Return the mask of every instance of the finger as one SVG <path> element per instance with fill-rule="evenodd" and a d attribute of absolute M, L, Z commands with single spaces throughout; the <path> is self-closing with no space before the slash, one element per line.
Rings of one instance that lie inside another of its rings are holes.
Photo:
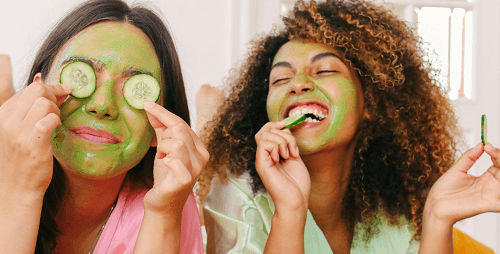
<path fill-rule="evenodd" d="M 450 170 L 455 170 L 460 171 L 464 173 L 468 173 L 467 172 L 482 154 L 484 152 L 483 145 L 481 142 L 479 144 L 465 152 L 453 167 L 450 168 Z"/>
<path fill-rule="evenodd" d="M 272 164 L 279 162 L 279 144 L 272 141 L 260 140 L 257 145 L 257 149 L 256 156 L 260 156 L 258 157 L 264 159 L 268 158 L 272 160 Z"/>
<path fill-rule="evenodd" d="M 498 167 L 494 166 L 493 166 L 489 168 L 488 168 L 487 172 L 491 174 L 499 181 L 500 181 L 500 169 Z"/>
<path fill-rule="evenodd" d="M 55 103 L 58 106 L 60 106 L 71 92 L 71 86 L 69 85 L 62 84 L 44 85 L 40 83 L 33 83 L 23 90 L 20 96 L 19 101 L 23 105 L 32 105 L 40 97 L 44 97 Z M 22 107 L 19 107 L 19 112 L 23 118 L 31 108 L 26 106 Z"/>
<path fill-rule="evenodd" d="M 164 164 L 172 171 L 174 177 L 177 184 L 181 186 L 188 186 L 193 183 L 193 178 L 190 172 L 180 160 L 168 157 L 166 157 L 162 159 Z M 171 183 L 167 183 L 163 180 L 161 184 L 164 187 L 168 188 Z"/>
<path fill-rule="evenodd" d="M 182 140 L 176 139 L 169 139 L 161 141 L 158 145 L 157 150 L 157 159 L 163 159 L 167 157 L 180 160 L 184 164 L 187 169 L 192 169 L 192 165 L 190 157 L 188 152 L 186 146 Z"/>
<path fill-rule="evenodd" d="M 279 122 L 268 122 L 262 127 L 261 128 L 256 134 L 254 138 L 257 140 L 257 139 L 261 139 L 262 134 L 268 132 L 272 129 L 280 129 L 284 126 L 283 123 Z"/>
<path fill-rule="evenodd" d="M 500 156 L 500 150 L 496 148 L 490 143 L 488 142 L 484 147 L 485 152 L 491 157 L 491 160 L 494 166 L 500 168 L 500 164 L 499 160 Z"/>
<path fill-rule="evenodd" d="M 173 126 L 178 123 L 183 122 L 183 119 L 172 113 L 166 109 L 159 105 L 150 101 L 144 101 L 143 105 L 145 110 L 146 111 L 151 124 L 155 130 L 158 129 L 162 131 L 167 128 Z"/>
<path fill-rule="evenodd" d="M 46 98 L 42 97 L 39 97 L 34 103 L 31 107 L 26 116 L 23 120 L 27 122 L 28 126 L 34 126 L 38 121 L 46 116 L 50 113 L 56 114 L 59 118 L 60 114 L 60 110 L 56 104 Z"/>
<path fill-rule="evenodd" d="M 272 129 L 271 132 L 275 133 L 279 133 L 282 137 L 286 139 L 288 148 L 290 155 L 294 157 L 294 158 L 298 158 L 300 155 L 298 149 L 298 145 L 295 137 L 294 137 L 289 129 L 281 130 L 276 129 Z"/>
<path fill-rule="evenodd" d="M 267 141 L 271 141 L 278 144 L 279 148 L 279 153 L 284 159 L 288 159 L 289 157 L 288 143 L 286 139 L 282 136 L 281 137 L 282 133 L 276 131 L 278 131 L 279 130 L 272 129 L 268 132 L 262 133 L 261 140 Z M 274 132 L 272 131 L 275 130 Z"/>
<path fill-rule="evenodd" d="M 34 126 L 31 138 L 32 145 L 31 148 L 33 151 L 38 152 L 38 155 L 45 156 L 49 150 L 51 146 L 50 140 L 51 138 L 51 132 L 57 127 L 61 125 L 60 118 L 55 113 L 51 113 L 46 116 L 38 121 Z"/>

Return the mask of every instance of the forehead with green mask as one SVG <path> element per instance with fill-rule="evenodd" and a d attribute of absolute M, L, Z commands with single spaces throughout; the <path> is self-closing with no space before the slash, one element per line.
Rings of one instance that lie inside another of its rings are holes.
<path fill-rule="evenodd" d="M 64 169 L 86 176 L 99 178 L 108 177 L 124 173 L 140 162 L 150 147 L 155 135 L 154 131 L 149 122 L 145 111 L 135 109 L 128 105 L 122 94 L 123 85 L 127 79 L 136 74 L 145 73 L 153 76 L 162 84 L 160 65 L 154 49 L 146 35 L 136 27 L 130 24 L 109 21 L 99 23 L 85 29 L 72 38 L 58 55 L 53 69 L 49 75 L 49 82 L 57 83 L 62 69 L 68 64 L 74 61 L 84 61 L 90 63 L 96 75 L 97 85 L 96 89 L 90 97 L 83 99 L 70 98 L 60 106 L 62 125 L 52 132 L 52 144 L 54 155 Z"/>
<path fill-rule="evenodd" d="M 274 58 L 269 81 L 269 91 L 267 101 L 267 111 L 270 121 L 280 121 L 291 115 L 298 114 L 305 114 L 309 118 L 304 122 L 292 127 L 291 131 L 297 141 L 302 154 L 314 153 L 326 149 L 334 149 L 345 146 L 352 140 L 363 111 L 363 101 L 361 87 L 354 73 L 347 67 L 338 51 L 324 44 L 295 41 L 290 41 L 282 46 Z"/>

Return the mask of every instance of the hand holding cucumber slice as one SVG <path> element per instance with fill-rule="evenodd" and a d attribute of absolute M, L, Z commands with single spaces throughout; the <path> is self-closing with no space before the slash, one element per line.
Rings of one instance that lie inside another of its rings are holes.
<path fill-rule="evenodd" d="M 78 61 L 70 63 L 63 68 L 60 75 L 60 84 L 67 84 L 73 87 L 71 94 L 73 96 L 80 99 L 87 98 L 92 95 L 96 88 L 96 76 L 94 71 L 92 67 L 88 64 L 84 62 Z"/>
<path fill-rule="evenodd" d="M 143 102 L 147 100 L 154 102 L 158 101 L 160 94 L 161 89 L 159 84 L 157 80 L 153 77 L 149 75 L 145 74 L 139 74 L 131 77 L 126 81 L 123 87 L 123 95 L 128 104 L 132 107 L 139 110 L 143 110 Z"/>
<path fill-rule="evenodd" d="M 483 145 L 486 145 L 487 141 L 487 118 L 485 114 L 483 114 L 481 120 L 481 138 Z"/>
<path fill-rule="evenodd" d="M 299 114 L 291 116 L 290 116 L 283 120 L 281 121 L 285 123 L 285 127 L 282 128 L 285 129 L 290 128 L 306 120 L 306 115 L 304 114 Z"/>

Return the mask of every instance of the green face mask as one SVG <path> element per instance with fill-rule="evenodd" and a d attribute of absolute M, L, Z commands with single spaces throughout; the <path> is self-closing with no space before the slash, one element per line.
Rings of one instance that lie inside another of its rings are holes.
<path fill-rule="evenodd" d="M 267 110 L 270 121 L 280 121 L 296 111 L 308 112 L 313 120 L 299 124 L 291 129 L 292 133 L 296 138 L 302 154 L 314 153 L 326 149 L 335 149 L 347 145 L 352 139 L 361 118 L 363 109 L 363 101 L 360 83 L 354 81 L 355 76 L 343 62 L 338 52 L 324 44 L 290 41 L 281 47 L 274 59 L 270 78 L 269 91 L 267 101 Z"/>
<path fill-rule="evenodd" d="M 97 80 L 97 87 L 95 91 L 88 99 L 78 99 L 71 97 L 60 107 L 62 125 L 52 132 L 52 144 L 54 155 L 63 167 L 81 174 L 98 178 L 110 177 L 126 172 L 139 163 L 149 149 L 155 134 L 144 111 L 135 110 L 126 103 L 122 93 L 123 84 L 134 73 L 143 72 L 150 73 L 161 82 L 161 74 L 159 62 L 153 47 L 145 38 L 142 32 L 132 25 L 115 22 L 103 22 L 90 27 L 77 34 L 64 49 L 50 76 L 49 81 L 53 82 L 58 79 L 62 68 L 74 59 L 84 59 L 94 63 Z"/>

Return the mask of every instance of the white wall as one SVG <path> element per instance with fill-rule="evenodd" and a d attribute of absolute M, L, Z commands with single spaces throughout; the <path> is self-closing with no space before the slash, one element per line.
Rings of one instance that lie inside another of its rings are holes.
<path fill-rule="evenodd" d="M 195 95 L 201 85 L 205 83 L 209 83 L 216 86 L 221 85 L 223 77 L 227 74 L 232 64 L 231 51 L 231 40 L 228 27 L 232 18 L 227 8 L 231 8 L 231 0 L 185 0 L 181 1 L 171 0 L 155 0 L 146 2 L 147 6 L 152 6 L 162 12 L 169 25 L 175 41 L 180 58 L 185 79 L 187 94 L 191 111 L 191 120 L 195 124 Z M 24 85 L 28 74 L 28 70 L 38 49 L 53 25 L 71 8 L 82 2 L 82 0 L 0 0 L 0 54 L 10 54 L 13 67 L 14 82 L 17 89 Z M 135 1 L 126 0 L 130 3 Z"/>

